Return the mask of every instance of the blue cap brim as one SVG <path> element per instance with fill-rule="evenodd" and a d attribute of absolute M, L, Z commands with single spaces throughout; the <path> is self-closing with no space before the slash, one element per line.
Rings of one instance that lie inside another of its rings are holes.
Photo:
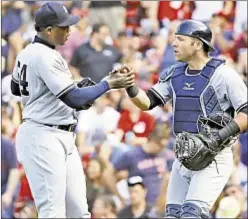
<path fill-rule="evenodd" d="M 79 16 L 71 15 L 67 18 L 69 19 L 67 19 L 63 22 L 61 24 L 57 25 L 59 27 L 63 27 L 70 26 L 74 25 L 79 22 L 80 18 Z"/>

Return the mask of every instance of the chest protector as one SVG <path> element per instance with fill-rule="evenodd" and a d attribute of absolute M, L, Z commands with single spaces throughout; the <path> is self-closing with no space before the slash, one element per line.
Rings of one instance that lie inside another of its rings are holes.
<path fill-rule="evenodd" d="M 185 64 L 178 66 L 174 69 L 171 77 L 171 81 L 172 87 L 174 91 L 175 96 L 174 111 L 174 133 L 177 134 L 186 131 L 192 133 L 198 133 L 197 122 L 199 115 L 203 115 L 203 108 L 207 115 L 212 112 L 221 110 L 215 91 L 212 86 L 208 86 L 211 78 L 215 71 L 220 65 L 224 63 L 224 60 L 212 58 L 206 65 L 203 69 L 200 74 L 196 75 L 185 75 L 187 64 Z"/>

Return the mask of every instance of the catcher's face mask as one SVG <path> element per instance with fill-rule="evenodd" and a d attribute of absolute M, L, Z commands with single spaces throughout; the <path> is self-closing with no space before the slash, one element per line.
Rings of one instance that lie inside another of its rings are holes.
<path fill-rule="evenodd" d="M 206 116 L 200 115 L 198 118 L 197 122 L 198 132 L 202 132 L 210 136 L 213 135 L 221 129 L 228 125 L 232 120 L 233 118 L 228 113 L 221 111 L 217 111 L 219 112 L 212 113 L 205 117 Z M 233 138 L 234 137 L 231 137 L 227 139 L 226 140 L 223 144 L 224 147 L 227 147 L 233 144 L 237 139 L 237 137 Z"/>

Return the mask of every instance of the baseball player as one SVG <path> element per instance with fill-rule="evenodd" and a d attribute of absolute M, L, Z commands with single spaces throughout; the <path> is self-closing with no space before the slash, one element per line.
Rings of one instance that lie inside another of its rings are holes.
<path fill-rule="evenodd" d="M 79 17 L 70 15 L 64 5 L 54 2 L 48 2 L 41 7 L 35 14 L 35 28 L 38 33 L 33 43 L 29 45 L 17 56 L 13 73 L 11 85 L 12 94 L 21 96 L 24 108 L 23 111 L 23 122 L 18 131 L 16 141 L 17 156 L 19 161 L 24 167 L 36 205 L 39 218 L 90 218 L 86 197 L 85 177 L 83 171 L 81 161 L 75 143 L 75 137 L 74 130 L 77 120 L 74 111 L 89 108 L 91 104 L 90 103 L 110 89 L 130 86 L 134 84 L 134 77 L 132 73 L 126 75 L 119 72 L 124 69 L 117 70 L 103 81 L 98 84 L 96 84 L 87 79 L 82 81 L 78 85 L 73 82 L 72 75 L 65 61 L 55 49 L 57 45 L 63 45 L 66 41 L 70 32 L 70 27 L 79 21 Z"/>
<path fill-rule="evenodd" d="M 178 63 L 161 73 L 159 82 L 146 92 L 143 91 L 135 85 L 126 89 L 129 96 L 132 99 L 133 103 L 143 110 L 149 110 L 158 105 L 163 105 L 172 98 L 174 115 L 173 128 L 174 132 L 177 136 L 175 145 L 176 159 L 173 164 L 171 176 L 169 182 L 167 194 L 166 217 L 171 218 L 209 218 L 209 211 L 218 197 L 226 183 L 231 173 L 233 164 L 233 155 L 230 147 L 226 147 L 227 139 L 230 143 L 231 139 L 247 129 L 247 115 L 248 111 L 247 100 L 247 88 L 241 78 L 234 70 L 227 66 L 223 60 L 209 57 L 208 52 L 214 49 L 211 43 L 212 34 L 208 26 L 200 22 L 192 20 L 186 20 L 181 23 L 177 29 L 173 43 L 174 53 Z M 199 129 L 198 122 L 199 118 L 204 117 L 206 121 L 210 121 L 210 116 L 219 120 L 212 122 L 216 127 L 207 125 L 208 129 Z M 226 116 L 230 119 L 223 126 L 217 122 L 225 120 Z"/>

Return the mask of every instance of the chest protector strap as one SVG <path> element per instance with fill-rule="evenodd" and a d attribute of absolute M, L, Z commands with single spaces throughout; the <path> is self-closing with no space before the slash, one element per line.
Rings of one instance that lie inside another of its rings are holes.
<path fill-rule="evenodd" d="M 211 78 L 215 71 L 220 65 L 224 63 L 224 60 L 212 58 L 206 65 L 203 69 L 200 74 L 196 75 L 186 75 L 185 73 L 187 66 L 187 64 L 180 65 L 174 69 L 172 74 L 171 81 L 172 86 L 175 93 L 174 112 L 174 133 L 177 134 L 186 131 L 192 133 L 198 133 L 197 124 L 197 120 L 199 115 L 203 114 L 202 108 L 205 107 L 207 114 L 212 111 L 220 108 L 214 89 L 211 87 L 206 88 L 208 85 Z M 203 94 L 203 104 L 201 103 L 200 98 Z"/>

